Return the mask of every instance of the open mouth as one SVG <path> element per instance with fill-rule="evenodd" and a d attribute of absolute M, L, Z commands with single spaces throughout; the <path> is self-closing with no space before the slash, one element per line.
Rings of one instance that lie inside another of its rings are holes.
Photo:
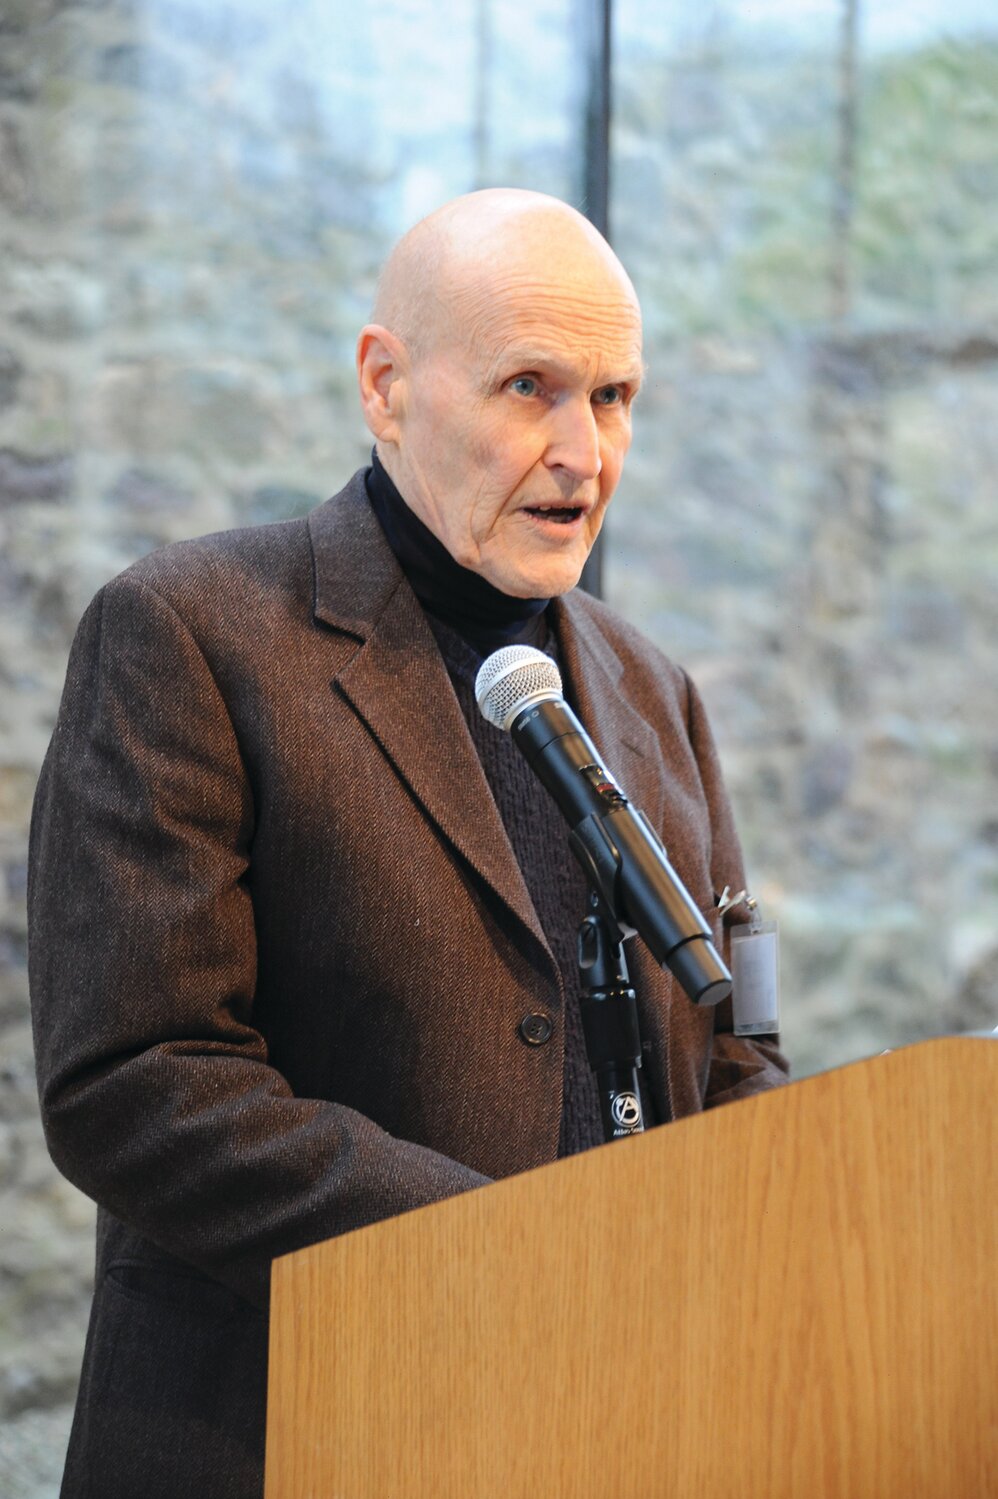
<path fill-rule="evenodd" d="M 566 525 L 576 521 L 583 513 L 583 506 L 540 506 L 536 507 L 526 507 L 527 513 L 540 520 Z"/>

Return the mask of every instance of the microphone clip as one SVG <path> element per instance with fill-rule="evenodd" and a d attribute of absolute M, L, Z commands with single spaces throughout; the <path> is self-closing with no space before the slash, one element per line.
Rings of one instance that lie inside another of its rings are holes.
<path fill-rule="evenodd" d="M 604 1135 L 607 1142 L 643 1131 L 644 1123 L 638 1074 L 642 1058 L 636 995 L 630 983 L 622 944 L 625 934 L 595 890 L 589 896 L 590 911 L 581 922 L 578 933 L 578 964 L 581 994 L 581 1014 L 588 1059 L 596 1077 Z"/>

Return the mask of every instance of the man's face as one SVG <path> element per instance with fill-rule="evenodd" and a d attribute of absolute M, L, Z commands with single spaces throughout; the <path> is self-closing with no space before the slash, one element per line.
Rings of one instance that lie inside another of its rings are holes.
<path fill-rule="evenodd" d="M 589 264 L 581 272 L 555 277 L 492 276 L 454 300 L 427 349 L 410 365 L 400 390 L 398 436 L 389 468 L 405 500 L 457 560 L 507 594 L 521 598 L 557 596 L 575 585 L 601 525 L 631 440 L 631 403 L 642 377 L 640 316 L 626 282 Z"/>

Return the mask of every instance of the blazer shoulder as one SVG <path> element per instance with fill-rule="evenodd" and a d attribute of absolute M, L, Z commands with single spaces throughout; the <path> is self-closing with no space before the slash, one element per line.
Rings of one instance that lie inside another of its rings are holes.
<path fill-rule="evenodd" d="M 607 603 L 577 589 L 565 601 L 566 614 L 581 641 L 593 655 L 602 656 L 605 664 L 611 660 L 635 705 L 649 710 L 664 699 L 670 708 L 685 716 L 688 710 L 691 683 L 688 674 L 633 624 Z"/>
<path fill-rule="evenodd" d="M 270 614 L 312 615 L 317 593 L 317 544 L 340 545 L 357 527 L 351 524 L 364 493 L 362 470 L 338 493 L 304 516 L 285 521 L 221 531 L 167 545 L 132 563 L 100 592 L 149 588 L 193 628 L 225 619 L 233 625 L 261 620 Z"/>
<path fill-rule="evenodd" d="M 303 584 L 311 594 L 311 554 L 307 518 L 233 529 L 169 544 L 135 561 L 106 586 L 113 590 L 139 585 L 150 589 L 185 618 L 223 600 L 242 599 L 250 608 L 262 593 L 270 597 L 289 588 L 298 593 Z"/>

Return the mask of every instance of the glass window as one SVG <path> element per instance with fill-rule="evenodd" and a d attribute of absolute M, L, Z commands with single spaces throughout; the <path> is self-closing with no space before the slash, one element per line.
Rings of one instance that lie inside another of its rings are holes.
<path fill-rule="evenodd" d="M 756 892 L 782 926 L 786 1045 L 800 1073 L 925 1036 L 998 1024 L 998 822 L 996 815 L 998 688 L 993 659 L 998 575 L 998 343 L 993 335 L 998 306 L 998 16 L 984 3 L 860 6 L 853 0 L 752 0 L 659 9 L 617 0 L 611 222 L 616 248 L 632 272 L 647 315 L 649 380 L 636 412 L 636 443 L 607 529 L 607 592 L 702 684 L 713 717 Z"/>

